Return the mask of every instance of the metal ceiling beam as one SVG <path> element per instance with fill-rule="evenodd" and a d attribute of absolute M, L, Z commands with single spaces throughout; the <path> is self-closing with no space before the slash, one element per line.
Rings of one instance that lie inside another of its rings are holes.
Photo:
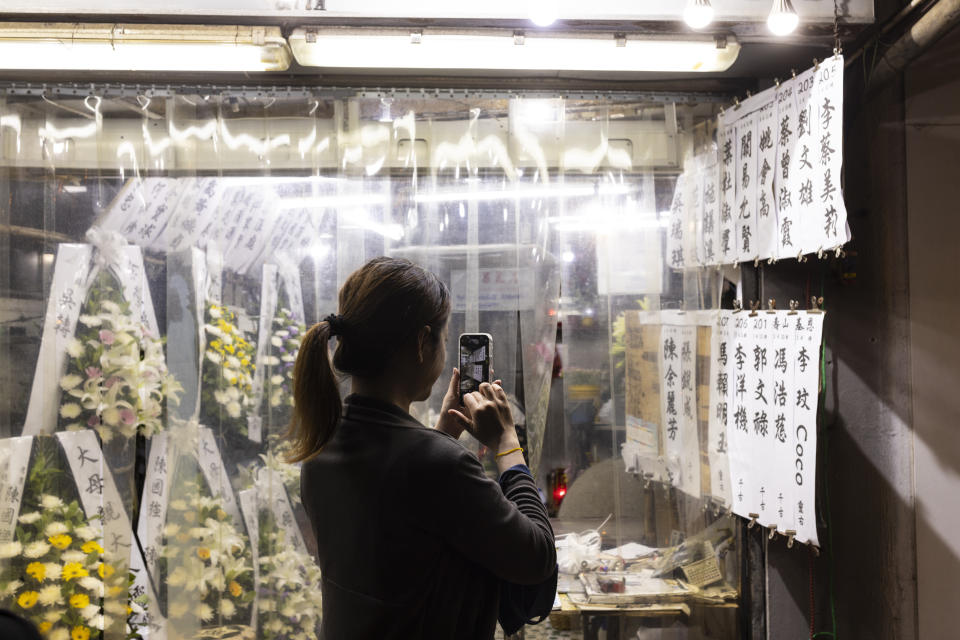
<path fill-rule="evenodd" d="M 889 47 L 877 63 L 869 81 L 868 90 L 872 92 L 883 86 L 901 72 L 927 49 L 943 36 L 960 23 L 960 0 L 939 0 L 925 13 L 896 41 Z"/>

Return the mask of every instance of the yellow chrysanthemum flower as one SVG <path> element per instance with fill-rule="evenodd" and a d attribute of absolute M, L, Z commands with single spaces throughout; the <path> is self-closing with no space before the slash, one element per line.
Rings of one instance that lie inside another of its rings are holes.
<path fill-rule="evenodd" d="M 205 560 L 209 559 L 211 554 L 209 549 L 203 547 L 199 547 L 196 551 L 197 556 L 201 559 Z"/>
<path fill-rule="evenodd" d="M 20 594 L 17 599 L 17 604 L 24 609 L 31 609 L 37 602 L 39 593 L 32 591 L 25 591 Z"/>
<path fill-rule="evenodd" d="M 40 562 L 32 562 L 26 566 L 26 573 L 40 583 L 45 579 L 46 573 L 46 568 L 44 564 Z"/>
<path fill-rule="evenodd" d="M 81 609 L 86 608 L 90 603 L 89 596 L 85 594 L 81 593 L 76 593 L 69 598 L 69 603 L 72 608 Z"/>
<path fill-rule="evenodd" d="M 89 640 L 90 635 L 90 631 L 88 627 L 82 625 L 74 626 L 71 632 L 71 640 Z"/>
<path fill-rule="evenodd" d="M 85 577 L 89 575 L 88 571 L 78 562 L 69 562 L 64 565 L 62 573 L 62 578 L 64 581 L 68 581 L 72 579 Z"/>
<path fill-rule="evenodd" d="M 83 545 L 80 549 L 85 553 L 90 553 L 95 551 L 98 553 L 104 553 L 103 547 L 94 540 L 90 540 Z"/>
<path fill-rule="evenodd" d="M 49 536 L 48 540 L 52 546 L 58 549 L 63 550 L 67 548 L 71 543 L 72 539 L 69 535 L 65 534 L 58 534 L 58 535 Z"/>
<path fill-rule="evenodd" d="M 115 573 L 115 569 L 111 565 L 103 563 L 99 564 L 97 571 L 101 579 L 106 579 L 110 577 Z"/>
<path fill-rule="evenodd" d="M 233 597 L 240 597 L 243 592 L 241 585 L 235 581 L 230 581 L 229 588 L 230 592 Z"/>
<path fill-rule="evenodd" d="M 38 625 L 38 629 L 41 633 L 45 633 L 49 631 L 52 627 L 52 623 L 48 621 L 43 621 Z"/>

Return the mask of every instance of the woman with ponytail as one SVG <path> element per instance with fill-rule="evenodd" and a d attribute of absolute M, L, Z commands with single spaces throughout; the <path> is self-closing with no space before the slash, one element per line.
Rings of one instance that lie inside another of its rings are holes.
<path fill-rule="evenodd" d="M 444 366 L 450 301 L 448 289 L 436 276 L 404 259 L 376 258 L 352 274 L 339 291 L 339 311 L 313 326 L 304 337 L 294 370 L 295 412 L 288 436 L 294 443 L 290 461 L 303 461 L 300 492 L 317 541 L 323 592 L 322 638 L 326 640 L 431 638 L 464 640 L 493 638 L 498 614 L 509 633 L 531 616 L 529 601 L 553 600 L 556 584 L 556 556 L 552 529 L 518 442 L 506 395 L 498 383 L 484 384 L 460 404 L 458 371 L 453 371 L 437 425 L 430 429 L 409 415 L 410 403 L 427 399 Z M 476 457 L 457 441 L 465 428 L 497 454 L 500 482 L 489 481 Z M 338 382 L 342 374 L 350 377 L 352 392 L 341 404 Z"/>

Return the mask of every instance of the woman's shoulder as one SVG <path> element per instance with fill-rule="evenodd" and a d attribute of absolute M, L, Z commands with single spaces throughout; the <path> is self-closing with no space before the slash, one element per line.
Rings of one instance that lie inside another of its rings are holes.
<path fill-rule="evenodd" d="M 409 454 L 408 459 L 416 461 L 419 466 L 435 471 L 452 470 L 456 468 L 478 464 L 476 457 L 461 444 L 458 440 L 443 432 L 430 428 L 416 429 L 407 436 Z"/>

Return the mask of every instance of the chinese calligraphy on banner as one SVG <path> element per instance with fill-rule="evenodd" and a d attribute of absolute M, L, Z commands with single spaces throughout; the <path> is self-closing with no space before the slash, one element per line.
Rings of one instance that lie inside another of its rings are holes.
<path fill-rule="evenodd" d="M 766 259 L 782 259 L 838 248 L 851 239 L 840 184 L 842 159 L 843 58 L 836 55 L 792 79 L 752 97 L 718 115 L 716 147 L 688 162 L 684 173 L 678 178 L 668 227 L 668 263 L 672 268 L 681 269 Z M 695 251 L 687 250 L 692 234 Z"/>
<path fill-rule="evenodd" d="M 721 310 L 718 316 L 713 340 L 710 439 L 711 488 L 715 499 L 722 502 L 729 499 L 733 512 L 784 533 L 794 530 L 797 541 L 818 545 L 815 517 L 816 420 L 819 389 L 819 367 L 824 313 L 768 311 L 753 314 Z M 728 477 L 725 482 L 723 453 L 727 453 Z"/>

